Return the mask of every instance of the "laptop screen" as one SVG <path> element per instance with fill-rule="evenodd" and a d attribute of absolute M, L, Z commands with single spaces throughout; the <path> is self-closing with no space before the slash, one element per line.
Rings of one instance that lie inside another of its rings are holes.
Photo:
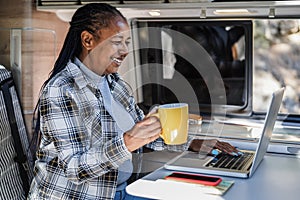
<path fill-rule="evenodd" d="M 263 128 L 262 133 L 263 134 L 259 141 L 256 151 L 256 154 L 253 162 L 254 166 L 251 168 L 250 175 L 251 176 L 252 174 L 258 166 L 260 162 L 263 158 L 267 150 L 272 134 L 277 117 L 282 100 L 284 91 L 284 88 L 282 88 L 272 94 L 272 97 L 270 105 L 265 119 L 265 123 Z"/>

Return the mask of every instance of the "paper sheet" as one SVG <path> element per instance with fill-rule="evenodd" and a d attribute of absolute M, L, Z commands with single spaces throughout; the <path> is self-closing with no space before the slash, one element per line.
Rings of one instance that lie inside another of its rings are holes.
<path fill-rule="evenodd" d="M 137 196 L 148 198 L 166 200 L 171 200 L 194 199 L 217 200 L 224 200 L 221 196 L 214 194 L 214 195 L 210 193 L 220 193 L 216 189 L 204 187 L 199 186 L 195 184 L 173 181 L 161 179 L 154 181 L 140 179 L 129 185 L 126 189 L 127 193 L 132 195 Z"/>

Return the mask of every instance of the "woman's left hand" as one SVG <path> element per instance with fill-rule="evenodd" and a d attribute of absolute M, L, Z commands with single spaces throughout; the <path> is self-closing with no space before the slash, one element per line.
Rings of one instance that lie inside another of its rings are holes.
<path fill-rule="evenodd" d="M 220 141 L 216 139 L 210 139 L 204 140 L 198 139 L 194 139 L 191 143 L 189 149 L 190 150 L 192 151 L 210 154 L 212 154 L 213 149 L 217 149 L 228 154 L 236 156 L 240 155 L 242 153 L 229 143 Z"/>

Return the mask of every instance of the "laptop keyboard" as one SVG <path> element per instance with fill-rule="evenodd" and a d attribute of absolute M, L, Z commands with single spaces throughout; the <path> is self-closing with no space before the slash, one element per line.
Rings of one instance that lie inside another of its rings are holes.
<path fill-rule="evenodd" d="M 248 152 L 244 152 L 244 154 L 239 156 L 232 156 L 228 154 L 224 154 L 222 153 L 216 156 L 213 160 L 209 162 L 206 166 L 211 167 L 218 168 L 222 168 L 238 170 L 242 169 L 248 161 L 253 159 L 254 155 L 254 153 Z"/>

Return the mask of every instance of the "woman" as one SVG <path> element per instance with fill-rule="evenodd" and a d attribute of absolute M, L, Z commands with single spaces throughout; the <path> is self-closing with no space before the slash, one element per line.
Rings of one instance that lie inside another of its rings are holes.
<path fill-rule="evenodd" d="M 37 155 L 37 160 L 35 164 L 35 176 L 31 186 L 29 199 L 129 199 L 130 195 L 125 193 L 126 182 L 132 173 L 132 151 L 141 151 L 141 147 L 147 144 L 151 147 L 165 148 L 162 140 L 158 139 L 161 131 L 160 123 L 156 117 L 150 117 L 144 118 L 144 114 L 136 105 L 126 86 L 117 73 L 119 67 L 128 53 L 128 45 L 130 41 L 130 35 L 128 23 L 122 14 L 115 8 L 109 5 L 100 3 L 86 4 L 77 10 L 72 18 L 66 39 L 49 79 L 45 81 L 37 107 L 38 115 L 36 128 L 41 133 L 41 142 Z M 185 149 L 189 148 L 195 151 L 199 151 L 200 147 L 210 149 L 214 146 L 226 152 L 236 154 L 237 150 L 229 144 L 213 140 L 208 141 L 201 147 L 203 140 L 194 140 L 180 147 Z"/>

